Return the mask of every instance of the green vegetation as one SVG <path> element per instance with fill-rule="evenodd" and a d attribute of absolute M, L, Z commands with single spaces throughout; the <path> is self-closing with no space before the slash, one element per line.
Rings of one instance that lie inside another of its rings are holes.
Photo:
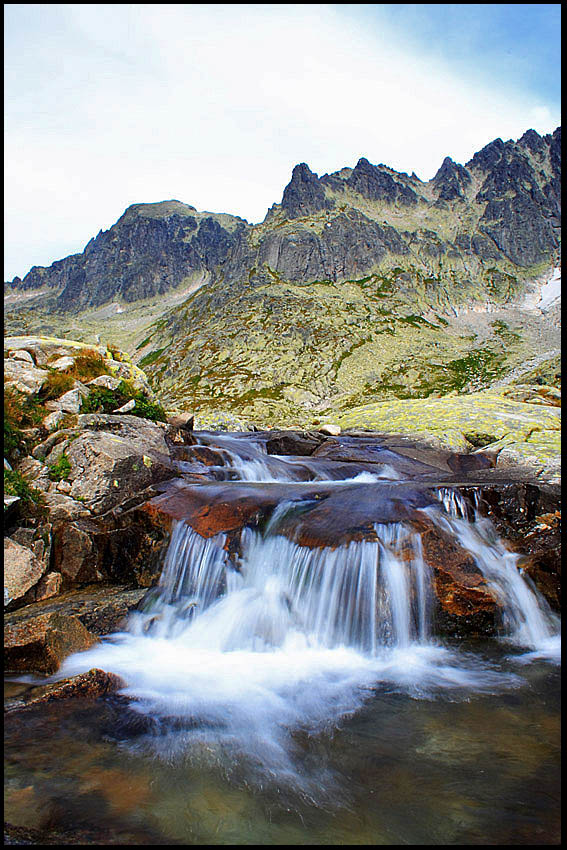
<path fill-rule="evenodd" d="M 105 363 L 103 356 L 97 351 L 90 349 L 85 349 L 74 357 L 74 364 L 63 370 L 49 369 L 49 375 L 40 392 L 40 398 L 44 401 L 56 399 L 73 388 L 76 380 L 87 381 L 104 374 L 109 374 L 109 370 Z"/>
<path fill-rule="evenodd" d="M 145 394 L 128 381 L 122 380 L 116 390 L 112 390 L 102 387 L 92 387 L 89 394 L 81 403 L 81 413 L 111 413 L 131 400 L 135 400 L 135 407 L 130 411 L 131 415 L 142 417 L 154 421 L 166 421 L 166 412 L 162 406 L 149 400 Z"/>
<path fill-rule="evenodd" d="M 71 471 L 71 464 L 66 454 L 63 452 L 55 463 L 49 467 L 48 476 L 53 481 L 67 480 Z"/>
<path fill-rule="evenodd" d="M 12 470 L 4 469 L 4 493 L 7 495 L 18 496 L 21 500 L 21 509 L 25 515 L 35 516 L 44 512 L 44 504 L 45 500 L 42 492 L 36 488 L 32 487 L 26 479 L 17 470 Z"/>
<path fill-rule="evenodd" d="M 30 439 L 22 432 L 26 429 L 39 427 L 48 412 L 36 395 L 27 395 L 11 387 L 4 387 L 4 454 L 10 461 L 21 455 L 26 455 L 30 449 Z"/>
<path fill-rule="evenodd" d="M 165 349 L 166 348 L 162 347 L 153 351 L 142 357 L 138 364 L 139 368 L 143 369 L 147 366 L 150 365 L 156 361 Z"/>

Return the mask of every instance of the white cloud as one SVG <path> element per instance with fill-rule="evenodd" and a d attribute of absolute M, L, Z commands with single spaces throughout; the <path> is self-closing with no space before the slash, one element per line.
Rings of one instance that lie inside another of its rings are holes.
<path fill-rule="evenodd" d="M 446 154 L 463 163 L 494 137 L 516 138 L 531 126 L 540 132 L 552 131 L 560 119 L 548 105 L 511 92 L 502 80 L 486 88 L 479 80 L 459 78 L 438 60 L 434 64 L 413 52 L 389 31 L 369 32 L 333 5 L 117 5 L 41 6 L 38 26 L 18 30 L 16 13 L 13 6 L 7 34 L 6 130 L 6 277 L 25 274 L 32 264 L 48 264 L 67 253 L 72 243 L 79 252 L 100 227 L 108 228 L 130 203 L 155 201 L 173 197 L 211 211 L 233 212 L 255 222 L 262 219 L 271 203 L 279 200 L 295 163 L 305 161 L 319 174 L 355 164 L 360 156 L 430 179 Z"/>

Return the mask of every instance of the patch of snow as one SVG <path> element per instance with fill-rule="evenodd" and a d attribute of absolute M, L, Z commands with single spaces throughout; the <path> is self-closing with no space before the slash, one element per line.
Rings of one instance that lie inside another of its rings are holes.
<path fill-rule="evenodd" d="M 559 304 L 561 297 L 561 267 L 555 267 L 551 276 L 542 287 L 540 294 L 540 299 L 536 306 L 540 311 L 545 312 L 551 307 Z"/>

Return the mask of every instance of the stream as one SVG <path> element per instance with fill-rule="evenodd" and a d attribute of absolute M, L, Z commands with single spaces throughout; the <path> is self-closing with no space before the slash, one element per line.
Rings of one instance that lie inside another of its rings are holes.
<path fill-rule="evenodd" d="M 14 825 L 75 835 L 71 843 L 186 844 L 559 844 L 560 621 L 519 567 L 519 555 L 510 552 L 478 505 L 467 502 L 425 458 L 345 437 L 316 456 L 270 455 L 259 437 L 202 433 L 195 436 L 207 469 L 179 453 L 179 479 L 158 502 L 172 512 L 172 531 L 161 577 L 122 631 L 108 636 L 90 650 L 67 657 L 55 679 L 99 668 L 119 675 L 126 684 L 118 694 L 95 702 L 68 700 L 7 717 L 5 816 Z M 500 608 L 499 637 L 451 638 L 438 634 L 434 574 L 426 543 L 434 534 L 473 565 Z M 32 684 L 25 677 L 6 683 L 10 694 L 22 693 Z"/>

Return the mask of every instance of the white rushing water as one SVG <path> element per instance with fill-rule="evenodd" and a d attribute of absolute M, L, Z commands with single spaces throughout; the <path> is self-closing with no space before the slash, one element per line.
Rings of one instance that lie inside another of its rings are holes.
<path fill-rule="evenodd" d="M 314 481 L 324 481 L 338 485 L 345 483 L 368 483 L 386 480 L 399 480 L 401 476 L 389 463 L 378 464 L 376 472 L 364 471 L 355 473 L 348 478 L 343 477 L 344 473 L 334 468 L 333 462 L 327 463 L 320 461 L 314 464 L 309 457 L 298 457 L 275 455 L 269 455 L 262 443 L 246 442 L 236 437 L 214 434 L 214 446 L 222 455 L 228 468 L 234 471 L 236 478 L 241 481 L 261 483 L 280 483 L 284 482 L 307 483 Z M 183 461 L 179 465 L 183 470 Z M 203 441 L 206 446 L 210 443 Z"/>
<path fill-rule="evenodd" d="M 508 550 L 498 536 L 491 522 L 485 517 L 481 516 L 477 505 L 474 511 L 474 522 L 468 522 L 466 501 L 455 491 L 443 488 L 439 492 L 439 497 L 445 508 L 444 514 L 428 507 L 424 509 L 437 524 L 455 537 L 463 548 L 471 554 L 502 606 L 506 635 L 511 643 L 530 649 L 529 660 L 537 657 L 559 662 L 561 655 L 560 624 L 559 619 L 551 610 L 545 600 L 517 566 L 521 556 Z"/>
<path fill-rule="evenodd" d="M 269 775 L 313 795 L 322 777 L 308 779 L 297 766 L 294 736 L 298 729 L 313 733 L 332 728 L 357 711 L 376 690 L 400 691 L 417 698 L 433 696 L 442 690 L 457 694 L 498 690 L 518 684 L 522 679 L 470 654 L 445 647 L 432 636 L 432 576 L 423 556 L 420 534 L 401 521 L 374 525 L 375 539 L 355 540 L 330 548 L 307 548 L 278 533 L 281 521 L 310 504 L 289 500 L 279 503 L 262 533 L 245 527 L 241 533 L 237 556 L 230 555 L 225 534 L 204 539 L 182 522 L 175 523 L 161 579 L 144 609 L 131 615 L 127 631 L 107 637 L 89 651 L 71 656 L 63 663 L 58 678 L 98 667 L 122 676 L 134 710 L 153 718 L 159 731 L 144 742 L 164 757 L 182 756 L 198 747 L 227 764 L 244 758 L 260 777 Z M 558 620 L 517 569 L 517 556 L 507 551 L 490 524 L 477 514 L 471 519 L 464 501 L 452 490 L 439 490 L 439 505 L 424 509 L 430 518 L 473 556 L 491 587 L 504 604 L 506 638 L 535 657 L 558 658 Z M 257 463 L 257 456 L 242 463 Z"/>

